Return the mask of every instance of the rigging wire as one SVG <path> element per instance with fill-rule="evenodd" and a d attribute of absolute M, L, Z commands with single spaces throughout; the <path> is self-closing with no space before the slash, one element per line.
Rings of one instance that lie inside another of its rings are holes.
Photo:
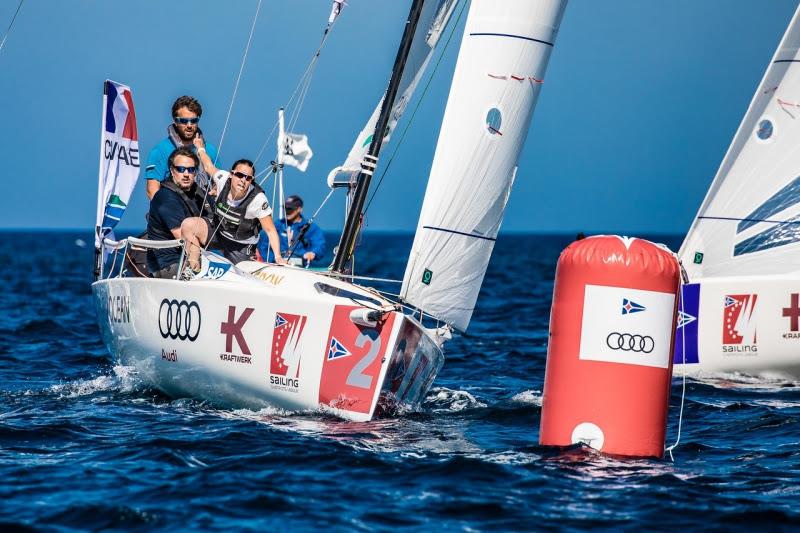
<path fill-rule="evenodd" d="M 395 146 L 389 159 L 368 200 L 364 209 L 364 213 L 367 212 L 379 189 L 394 159 L 397 154 L 410 127 L 413 122 L 416 115 L 436 73 L 447 49 L 463 15 L 466 6 L 469 2 L 464 0 L 456 19 L 453 24 L 450 32 L 442 50 L 421 94 L 412 113 L 401 134 L 400 138 Z"/>
<path fill-rule="evenodd" d="M 2 41 L 0 41 L 0 53 L 3 48 L 7 38 L 13 26 L 19 12 L 25 0 L 20 0 L 16 10 L 6 31 L 3 37 Z"/>
<path fill-rule="evenodd" d="M 227 128 L 235 101 L 243 71 L 251 44 L 252 39 L 261 7 L 262 3 L 262 0 L 258 0 L 257 8 L 252 23 L 249 35 L 236 80 L 233 92 L 218 146 L 217 155 L 214 161 L 215 166 L 221 152 Z"/>
<path fill-rule="evenodd" d="M 295 108 L 290 116 L 289 125 L 289 132 L 293 129 L 299 115 L 301 109 L 319 57 L 328 37 L 338 18 L 338 15 L 331 23 L 327 25 L 320 42 L 315 52 L 287 102 L 284 106 L 284 109 L 288 109 L 300 91 L 302 98 L 298 99 L 299 103 Z M 255 160 L 257 164 L 272 138 L 278 126 L 278 121 L 275 121 L 270 132 L 260 148 Z"/>
<path fill-rule="evenodd" d="M 674 462 L 674 457 L 672 452 L 680 443 L 686 391 L 686 335 L 684 330 L 681 335 L 682 345 L 682 390 L 679 414 L 676 440 L 673 444 L 665 448 L 665 452 L 669 454 L 671 461 Z M 684 288 L 687 281 L 686 273 L 679 259 L 678 260 L 681 277 L 679 285 L 679 299 L 680 305 L 678 321 L 679 325 L 681 319 L 684 315 Z"/>

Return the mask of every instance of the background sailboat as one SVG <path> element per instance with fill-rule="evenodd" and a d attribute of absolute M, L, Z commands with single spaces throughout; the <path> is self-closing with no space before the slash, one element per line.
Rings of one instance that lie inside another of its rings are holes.
<path fill-rule="evenodd" d="M 691 283 L 684 287 L 674 363 L 683 365 L 688 373 L 737 372 L 762 375 L 800 377 L 800 204 L 800 11 L 798 7 L 774 55 L 689 231 L 679 253 Z"/>

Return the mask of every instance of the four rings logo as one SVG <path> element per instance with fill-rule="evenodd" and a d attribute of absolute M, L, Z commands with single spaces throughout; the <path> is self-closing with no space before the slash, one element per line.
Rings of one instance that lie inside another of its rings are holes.
<path fill-rule="evenodd" d="M 616 350 L 647 353 L 651 353 L 654 348 L 654 339 L 649 336 L 625 333 L 613 332 L 607 336 L 606 342 L 609 348 Z"/>
<path fill-rule="evenodd" d="M 196 340 L 199 334 L 201 322 L 201 315 L 199 306 L 195 301 L 190 302 L 174 300 L 163 299 L 160 305 L 158 319 L 160 335 L 164 338 L 187 340 L 192 341 Z"/>

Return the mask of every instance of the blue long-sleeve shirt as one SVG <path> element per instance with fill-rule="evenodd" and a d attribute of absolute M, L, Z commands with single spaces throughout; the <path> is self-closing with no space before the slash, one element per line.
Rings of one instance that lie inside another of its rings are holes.
<path fill-rule="evenodd" d="M 322 230 L 312 221 L 302 240 L 295 247 L 292 257 L 297 257 L 302 258 L 305 253 L 312 252 L 316 255 L 312 265 L 318 265 L 323 258 L 325 253 L 325 238 Z M 287 223 L 285 218 L 275 221 L 275 225 L 279 236 L 281 252 L 284 253 L 292 246 L 299 236 L 302 228 L 306 221 L 301 215 L 296 221 L 290 224 L 293 240 L 291 245 L 288 240 Z M 269 244 L 269 240 L 265 231 L 261 230 L 259 238 L 258 247 L 259 253 L 262 259 L 270 261 L 274 261 Z"/>

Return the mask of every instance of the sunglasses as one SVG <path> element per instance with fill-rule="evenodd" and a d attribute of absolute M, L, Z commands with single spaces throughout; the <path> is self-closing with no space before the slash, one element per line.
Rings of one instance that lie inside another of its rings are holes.
<path fill-rule="evenodd" d="M 247 181 L 248 182 L 252 181 L 255 177 L 253 175 L 249 175 L 238 171 L 232 171 L 231 174 L 241 179 L 243 179 Z"/>
<path fill-rule="evenodd" d="M 179 166 L 173 165 L 173 168 L 179 173 L 186 173 L 195 174 L 197 170 L 197 166 L 186 167 L 188 166 Z"/>
<path fill-rule="evenodd" d="M 199 117 L 189 118 L 175 117 L 174 120 L 177 124 L 185 125 L 190 124 L 196 124 L 198 123 L 200 119 Z"/>

